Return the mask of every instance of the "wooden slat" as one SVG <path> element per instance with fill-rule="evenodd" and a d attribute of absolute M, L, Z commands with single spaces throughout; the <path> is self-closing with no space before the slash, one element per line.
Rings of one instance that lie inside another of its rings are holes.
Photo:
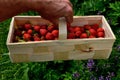
<path fill-rule="evenodd" d="M 54 56 L 52 52 L 48 52 L 46 53 L 34 54 L 30 55 L 29 61 L 32 62 L 36 62 L 49 61 L 53 61 L 54 60 Z"/>
<path fill-rule="evenodd" d="M 105 31 L 106 39 L 108 37 L 114 39 L 115 40 L 116 39 L 114 33 L 113 35 L 112 29 L 111 29 L 109 24 L 107 22 L 104 16 L 102 18 L 102 27 L 103 27 Z"/>
<path fill-rule="evenodd" d="M 77 51 L 73 51 L 69 53 L 69 59 L 72 60 L 81 60 L 92 59 L 95 53 L 93 52 L 95 51 L 89 52 L 83 52 L 76 50 Z"/>
<path fill-rule="evenodd" d="M 95 50 L 95 56 L 94 54 L 93 59 L 108 59 L 111 53 L 112 49 L 112 48 L 108 49 L 100 50 Z"/>

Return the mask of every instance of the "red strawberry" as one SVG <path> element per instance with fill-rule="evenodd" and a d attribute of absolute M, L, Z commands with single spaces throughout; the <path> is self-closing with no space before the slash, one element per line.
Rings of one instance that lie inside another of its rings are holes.
<path fill-rule="evenodd" d="M 96 29 L 89 29 L 90 36 L 91 35 L 96 36 L 97 34 L 98 33 L 94 30 Z"/>
<path fill-rule="evenodd" d="M 30 23 L 26 23 L 24 26 L 25 29 L 27 30 L 32 28 L 31 24 Z"/>
<path fill-rule="evenodd" d="M 104 32 L 98 32 L 97 35 L 99 37 L 104 37 L 105 36 Z"/>
<path fill-rule="evenodd" d="M 104 29 L 101 27 L 100 26 L 97 30 L 97 32 L 104 32 Z"/>
<path fill-rule="evenodd" d="M 40 28 L 40 26 L 36 25 L 35 24 L 34 29 L 36 32 L 39 32 Z"/>
<path fill-rule="evenodd" d="M 14 33 L 14 35 L 19 36 L 19 37 L 22 36 L 22 31 L 21 31 L 17 29 L 16 29 Z"/>
<path fill-rule="evenodd" d="M 67 39 L 75 39 L 75 34 L 74 33 L 70 33 L 67 35 Z"/>
<path fill-rule="evenodd" d="M 29 34 L 32 34 L 32 29 L 30 29 L 26 32 Z"/>
<path fill-rule="evenodd" d="M 81 28 L 81 32 L 85 32 L 85 31 L 84 27 L 79 27 Z"/>
<path fill-rule="evenodd" d="M 68 32 L 73 33 L 74 31 L 74 27 L 69 27 L 68 30 Z"/>
<path fill-rule="evenodd" d="M 77 26 L 74 28 L 74 32 L 80 31 L 81 29 L 81 28 Z"/>
<path fill-rule="evenodd" d="M 94 35 L 90 35 L 89 38 L 96 38 Z"/>
<path fill-rule="evenodd" d="M 59 31 L 57 30 L 53 30 L 52 33 L 54 36 L 54 37 L 58 37 Z"/>
<path fill-rule="evenodd" d="M 54 29 L 58 30 L 58 26 L 57 25 L 53 25 L 54 27 Z"/>
<path fill-rule="evenodd" d="M 84 25 L 84 29 L 88 30 L 92 28 L 91 27 L 90 25 Z"/>
<path fill-rule="evenodd" d="M 31 37 L 31 35 L 27 33 L 23 34 L 23 39 L 26 41 L 30 41 Z"/>
<path fill-rule="evenodd" d="M 41 36 L 45 36 L 47 32 L 47 30 L 45 29 L 40 29 L 40 32 Z"/>
<path fill-rule="evenodd" d="M 96 30 L 100 27 L 99 26 L 98 24 L 94 24 L 93 26 L 92 24 L 92 28 Z"/>
<path fill-rule="evenodd" d="M 40 28 L 43 29 L 47 29 L 47 25 L 41 25 Z"/>
<path fill-rule="evenodd" d="M 76 37 L 80 37 L 80 36 L 82 32 L 80 31 L 76 31 L 75 34 Z"/>
<path fill-rule="evenodd" d="M 37 33 L 36 32 L 33 36 L 34 37 L 36 36 L 39 37 L 41 36 Z"/>
<path fill-rule="evenodd" d="M 87 33 L 82 33 L 80 36 L 80 38 L 87 38 L 88 37 Z"/>
<path fill-rule="evenodd" d="M 41 39 L 42 41 L 45 40 L 45 36 L 41 36 Z"/>
<path fill-rule="evenodd" d="M 48 31 L 50 32 L 54 30 L 54 26 L 53 25 L 49 25 L 47 28 Z"/>
<path fill-rule="evenodd" d="M 36 35 L 33 39 L 35 40 L 33 41 L 40 41 L 41 39 L 37 36 Z"/>
<path fill-rule="evenodd" d="M 52 33 L 48 32 L 45 37 L 47 40 L 54 40 L 54 37 Z"/>

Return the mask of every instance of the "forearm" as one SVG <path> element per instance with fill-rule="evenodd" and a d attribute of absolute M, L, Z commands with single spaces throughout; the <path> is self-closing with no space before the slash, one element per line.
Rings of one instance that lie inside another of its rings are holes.
<path fill-rule="evenodd" d="M 2 21 L 6 19 L 11 18 L 11 17 L 21 13 L 26 12 L 30 10 L 31 10 L 32 4 L 34 3 L 29 2 L 32 0 L 0 0 L 0 21 Z"/>

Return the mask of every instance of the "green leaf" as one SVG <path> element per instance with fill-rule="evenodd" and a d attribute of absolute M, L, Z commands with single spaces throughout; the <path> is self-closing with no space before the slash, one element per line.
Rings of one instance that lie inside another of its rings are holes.
<path fill-rule="evenodd" d="M 28 66 L 24 71 L 24 73 L 22 77 L 23 80 L 29 80 L 28 74 L 29 68 Z"/>

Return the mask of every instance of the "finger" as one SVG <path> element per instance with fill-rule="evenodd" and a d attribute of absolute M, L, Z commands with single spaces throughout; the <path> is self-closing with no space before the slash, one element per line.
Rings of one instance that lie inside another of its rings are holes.
<path fill-rule="evenodd" d="M 59 19 L 57 18 L 52 18 L 47 20 L 49 20 L 49 21 L 53 23 L 53 24 L 57 26 L 59 22 Z"/>
<path fill-rule="evenodd" d="M 72 23 L 73 21 L 73 16 L 67 16 L 65 17 L 67 22 L 68 23 Z"/>
<path fill-rule="evenodd" d="M 68 10 L 67 14 L 65 16 L 66 20 L 68 23 L 72 23 L 73 19 L 73 11 L 71 7 L 70 7 L 66 10 Z"/>
<path fill-rule="evenodd" d="M 71 4 L 70 0 L 64 0 L 72 7 L 73 7 L 72 2 Z"/>

